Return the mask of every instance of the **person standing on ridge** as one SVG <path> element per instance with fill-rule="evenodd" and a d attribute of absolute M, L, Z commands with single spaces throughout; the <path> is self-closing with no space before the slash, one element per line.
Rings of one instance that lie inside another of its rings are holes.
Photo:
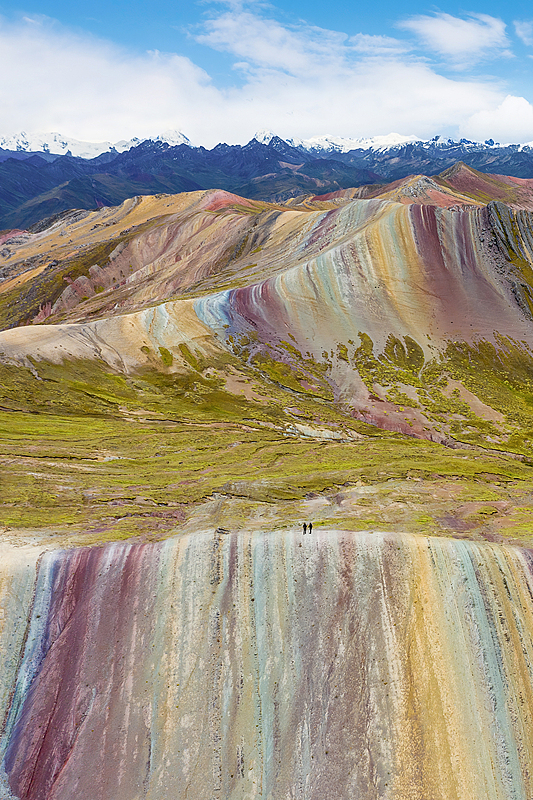
<path fill-rule="evenodd" d="M 312 532 L 312 522 L 310 522 L 308 526 L 309 531 L 308 529 L 309 534 L 313 533 Z"/>
<path fill-rule="evenodd" d="M 305 522 L 303 524 L 303 535 L 305 535 L 307 531 L 307 526 Z"/>

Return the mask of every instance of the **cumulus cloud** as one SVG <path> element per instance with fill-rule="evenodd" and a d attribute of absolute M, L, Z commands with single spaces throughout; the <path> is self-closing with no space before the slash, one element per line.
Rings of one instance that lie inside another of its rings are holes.
<path fill-rule="evenodd" d="M 526 46 L 533 46 L 533 21 L 523 21 L 516 20 L 514 23 L 515 31 L 517 35 L 522 41 Z"/>
<path fill-rule="evenodd" d="M 235 0 L 232 6 L 222 5 L 195 35 L 203 45 L 231 54 L 238 70 L 233 86 L 218 88 L 208 74 L 183 55 L 152 52 L 137 55 L 108 42 L 71 32 L 47 19 L 27 19 L 16 24 L 0 23 L 2 136 L 21 131 L 55 130 L 78 139 L 101 141 L 155 135 L 167 129 L 181 129 L 194 143 L 212 146 L 220 141 L 245 142 L 259 129 L 268 128 L 285 137 L 306 137 L 327 131 L 343 136 L 371 136 L 392 131 L 426 137 L 442 132 L 489 138 L 522 141 L 533 139 L 533 131 L 529 131 L 530 105 L 522 98 L 514 98 L 513 115 L 506 114 L 505 94 L 495 82 L 451 78 L 440 74 L 426 61 L 415 57 L 406 44 L 387 36 L 348 35 L 303 24 L 285 25 L 267 16 L 267 9 L 244 7 Z"/>
<path fill-rule="evenodd" d="M 475 139 L 483 139 L 489 135 L 496 140 L 505 143 L 529 142 L 533 141 L 533 106 L 525 98 L 508 95 L 495 108 L 491 107 L 480 110 L 471 115 L 463 126 L 463 132 L 465 136 Z"/>
<path fill-rule="evenodd" d="M 506 25 L 502 20 L 485 14 L 470 14 L 467 19 L 458 18 L 446 13 L 436 13 L 431 16 L 425 15 L 415 16 L 398 24 L 398 26 L 415 34 L 425 47 L 452 62 L 457 68 L 461 69 L 489 56 L 493 57 L 495 53 L 508 56 L 512 55 L 508 49 L 509 43 L 506 33 Z"/>
<path fill-rule="evenodd" d="M 169 118 L 186 128 L 193 120 L 192 111 L 196 105 L 199 114 L 208 112 L 210 103 L 217 100 L 218 95 L 206 73 L 188 59 L 176 54 L 163 54 L 156 51 L 139 56 L 125 51 L 111 43 L 75 34 L 45 18 L 24 19 L 18 24 L 0 23 L 0 52 L 2 67 L 0 78 L 0 105 L 2 109 L 2 124 L 7 134 L 20 130 L 57 130 L 80 138 L 117 136 L 148 135 L 156 129 L 167 129 Z"/>

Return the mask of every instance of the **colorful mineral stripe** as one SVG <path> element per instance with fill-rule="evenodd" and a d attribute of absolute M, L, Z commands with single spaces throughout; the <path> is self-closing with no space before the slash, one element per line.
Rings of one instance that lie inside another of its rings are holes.
<path fill-rule="evenodd" d="M 466 541 L 380 533 L 349 533 L 317 528 L 306 538 L 297 532 L 186 535 L 155 544 L 124 544 L 46 553 L 39 559 L 14 550 L 0 567 L 1 637 L 0 710 L 4 713 L 0 796 L 27 800 L 130 800 L 278 798 L 388 800 L 525 800 L 533 795 L 533 553 L 516 548 Z"/>

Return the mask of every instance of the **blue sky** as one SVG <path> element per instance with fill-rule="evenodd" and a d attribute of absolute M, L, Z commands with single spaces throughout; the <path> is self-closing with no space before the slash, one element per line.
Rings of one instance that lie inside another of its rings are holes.
<path fill-rule="evenodd" d="M 210 146 L 219 141 L 246 142 L 258 129 L 268 128 L 287 138 L 329 133 L 340 136 L 370 136 L 394 132 L 427 138 L 436 134 L 518 142 L 533 141 L 533 6 L 521 0 L 504 5 L 496 2 L 436 5 L 419 2 L 335 3 L 289 1 L 272 3 L 237 0 L 209 2 L 118 1 L 91 0 L 90 4 L 50 0 L 25 0 L 24 4 L 0 2 L 1 100 L 0 137 L 19 132 L 57 130 L 69 136 L 96 141 L 155 135 L 169 129 L 180 129 L 195 143 Z"/>

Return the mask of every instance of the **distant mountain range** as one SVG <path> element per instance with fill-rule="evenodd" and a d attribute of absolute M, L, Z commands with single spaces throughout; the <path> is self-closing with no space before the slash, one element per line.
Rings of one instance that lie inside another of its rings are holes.
<path fill-rule="evenodd" d="M 0 162 L 14 156 L 24 159 L 31 155 L 37 154 L 48 160 L 53 160 L 60 155 L 65 155 L 87 159 L 94 158 L 104 153 L 120 153 L 131 149 L 147 139 L 135 137 L 129 140 L 121 140 L 115 143 L 107 142 L 90 142 L 82 141 L 68 137 L 56 132 L 27 134 L 25 131 L 10 137 L 0 137 Z M 151 141 L 162 141 L 170 145 L 191 144 L 188 138 L 179 131 L 168 131 L 161 135 L 156 137 Z"/>
<path fill-rule="evenodd" d="M 277 201 L 308 195 L 323 194 L 370 184 L 382 185 L 415 174 L 430 176 L 439 174 L 460 161 L 482 172 L 503 174 L 521 178 L 533 177 L 533 144 L 499 144 L 490 139 L 483 143 L 437 137 L 427 141 L 395 134 L 366 139 L 352 139 L 329 136 L 285 140 L 268 131 L 259 131 L 247 145 L 218 144 L 212 149 L 194 146 L 185 135 L 177 131 L 169 131 L 154 139 L 96 143 L 86 143 L 56 134 L 19 135 L 0 141 L 0 230 L 24 229 L 72 208 L 88 209 L 116 205 L 133 196 L 220 188 L 246 197 Z"/>
<path fill-rule="evenodd" d="M 74 139 L 56 132 L 30 134 L 21 132 L 10 137 L 0 137 L 0 161 L 17 154 L 17 158 L 25 158 L 37 154 L 53 160 L 60 155 L 66 155 L 88 159 L 94 158 L 105 153 L 122 153 L 148 141 L 165 143 L 171 146 L 183 144 L 196 147 L 182 131 L 168 130 L 156 137 L 134 138 L 113 143 L 109 142 L 90 142 Z M 465 139 L 458 140 L 437 136 L 429 140 L 423 140 L 412 135 L 408 136 L 394 133 L 372 137 L 353 138 L 347 137 L 338 137 L 326 134 L 308 139 L 290 138 L 281 140 L 295 149 L 310 153 L 320 154 L 329 153 L 346 153 L 356 150 L 386 151 L 410 144 L 415 144 L 427 150 L 447 151 L 459 147 L 462 152 L 476 152 L 491 149 L 512 148 L 520 151 L 533 149 L 533 141 L 522 145 L 500 144 L 491 139 L 482 143 Z M 259 130 L 253 138 L 261 144 L 269 145 L 272 141 L 280 138 L 273 132 L 266 130 Z"/>

